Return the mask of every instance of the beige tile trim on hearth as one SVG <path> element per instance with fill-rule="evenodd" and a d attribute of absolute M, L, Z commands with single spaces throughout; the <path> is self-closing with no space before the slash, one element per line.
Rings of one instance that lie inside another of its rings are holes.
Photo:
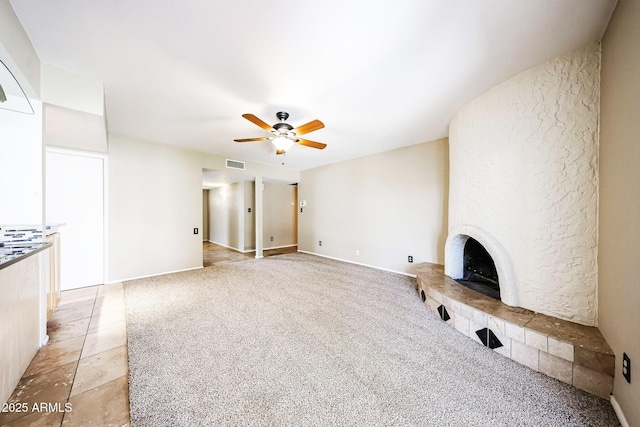
<path fill-rule="evenodd" d="M 446 323 L 483 346 L 484 344 L 475 332 L 487 327 L 503 345 L 492 350 L 534 370 L 600 397 L 608 399 L 613 389 L 613 379 L 615 371 L 615 356 L 597 328 L 582 325 L 555 318 L 517 307 L 508 306 L 465 287 L 445 275 L 443 266 L 425 263 L 420 266 L 417 275 L 418 292 L 427 307 L 440 317 L 441 305 L 446 310 L 449 318 Z"/>

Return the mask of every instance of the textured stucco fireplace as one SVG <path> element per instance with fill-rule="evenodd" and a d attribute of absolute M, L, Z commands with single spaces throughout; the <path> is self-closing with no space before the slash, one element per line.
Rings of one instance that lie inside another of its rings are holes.
<path fill-rule="evenodd" d="M 445 266 L 426 265 L 417 273 L 418 292 L 425 304 L 445 322 L 463 334 L 498 353 L 530 368 L 604 398 L 611 393 L 615 368 L 615 356 L 597 328 L 597 238 L 599 75 L 600 54 L 599 45 L 592 45 L 557 57 L 517 75 L 470 102 L 457 113 L 450 125 L 449 229 L 445 249 Z M 471 239 L 477 241 L 493 260 L 498 278 L 500 301 L 472 290 L 453 280 L 463 277 L 465 245 Z"/>
<path fill-rule="evenodd" d="M 597 225 L 599 78 L 600 45 L 592 45 L 557 57 L 515 76 L 472 101 L 457 113 L 450 125 L 450 173 L 449 228 L 445 251 L 445 273 L 455 279 L 461 277 L 463 244 L 470 237 L 480 242 L 494 260 L 498 274 L 501 302 L 590 326 L 597 326 Z"/>

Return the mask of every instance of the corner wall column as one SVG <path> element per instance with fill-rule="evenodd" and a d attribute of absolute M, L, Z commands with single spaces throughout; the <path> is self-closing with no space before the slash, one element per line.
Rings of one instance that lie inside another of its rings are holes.
<path fill-rule="evenodd" d="M 263 258 L 263 191 L 264 189 L 263 178 L 260 174 L 255 177 L 255 231 L 256 235 L 255 240 L 256 245 L 255 258 Z"/>

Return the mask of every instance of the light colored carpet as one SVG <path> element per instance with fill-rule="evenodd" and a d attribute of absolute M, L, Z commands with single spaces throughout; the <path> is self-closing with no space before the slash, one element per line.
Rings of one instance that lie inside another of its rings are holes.
<path fill-rule="evenodd" d="M 140 280 L 125 282 L 130 387 L 131 421 L 132 426 L 236 425 L 241 426 L 349 426 L 411 425 L 420 426 L 610 426 L 619 425 L 609 402 L 532 371 L 481 346 L 447 325 L 429 311 L 416 292 L 415 279 L 301 253 L 294 253 Z"/>

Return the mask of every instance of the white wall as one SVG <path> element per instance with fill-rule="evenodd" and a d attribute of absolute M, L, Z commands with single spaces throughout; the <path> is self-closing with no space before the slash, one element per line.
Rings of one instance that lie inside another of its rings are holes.
<path fill-rule="evenodd" d="M 31 115 L 0 109 L 0 181 L 3 185 L 0 197 L 0 225 L 30 225 L 43 224 L 44 217 L 43 160 L 44 155 L 42 137 L 42 105 L 40 101 L 31 99 L 30 101 L 35 113 Z"/>
<path fill-rule="evenodd" d="M 27 35 L 14 12 L 9 0 L 0 0 L 0 58 L 16 77 L 26 94 L 28 98 L 40 99 L 41 75 L 41 63 Z"/>
<path fill-rule="evenodd" d="M 41 75 L 42 85 L 41 94 L 43 102 L 98 116 L 104 116 L 104 90 L 102 82 L 83 76 L 78 75 L 48 64 L 42 64 Z"/>
<path fill-rule="evenodd" d="M 45 103 L 43 108 L 44 124 L 44 141 L 47 146 L 52 146 L 92 152 L 107 153 L 107 139 L 105 118 L 101 115 L 93 114 L 71 109 Z"/>
<path fill-rule="evenodd" d="M 193 228 L 200 228 L 202 224 L 202 168 L 197 153 L 167 146 L 123 139 L 110 135 L 109 151 L 109 281 L 114 281 L 198 267 L 202 267 L 202 237 L 193 233 Z"/>
<path fill-rule="evenodd" d="M 640 0 L 620 0 L 602 41 L 602 59 L 600 157 L 599 261 L 599 328 L 616 355 L 616 367 L 613 393 L 631 427 L 640 425 L 640 286 L 637 281 L 640 276 L 640 57 Z M 625 351 L 632 361 L 631 384 L 622 377 L 622 358 Z"/>
<path fill-rule="evenodd" d="M 597 264 L 598 137 L 600 52 L 597 44 L 562 55 L 517 75 L 472 101 L 457 113 L 450 125 L 450 161 L 451 165 L 449 219 L 449 232 L 461 227 L 474 226 L 498 241 L 509 255 L 514 268 L 517 293 L 520 306 L 542 313 L 587 325 L 597 325 Z"/>
<path fill-rule="evenodd" d="M 445 138 L 357 159 L 303 171 L 298 188 L 298 199 L 308 203 L 298 215 L 298 250 L 305 251 L 400 272 L 414 274 L 415 266 L 422 262 L 443 263 L 446 234 L 448 181 L 448 144 Z M 409 264 L 407 260 L 409 255 L 414 256 L 414 264 Z"/>

